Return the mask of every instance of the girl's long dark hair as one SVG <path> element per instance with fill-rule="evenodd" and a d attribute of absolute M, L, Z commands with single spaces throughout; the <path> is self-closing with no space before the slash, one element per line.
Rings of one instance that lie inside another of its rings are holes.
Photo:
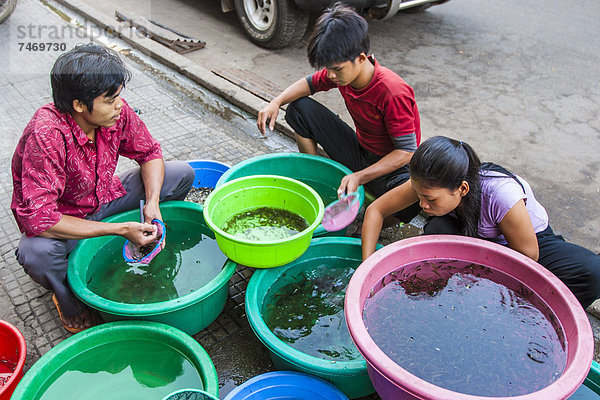
<path fill-rule="evenodd" d="M 497 172 L 502 175 L 491 175 L 490 178 L 512 178 L 518 183 L 525 193 L 525 188 L 513 173 L 501 166 L 489 162 L 481 163 L 479 158 L 470 145 L 464 142 L 441 136 L 437 136 L 426 140 L 416 150 L 410 162 L 410 178 L 426 186 L 444 188 L 453 191 L 457 190 L 464 180 L 468 183 L 470 190 L 463 198 L 461 204 L 461 213 L 457 213 L 461 226 L 461 233 L 467 236 L 478 237 L 478 223 L 480 218 L 481 204 L 481 196 L 480 173 L 487 171 Z"/>
<path fill-rule="evenodd" d="M 461 211 L 458 215 L 460 221 L 462 234 L 467 236 L 478 237 L 478 223 L 480 218 L 481 202 L 480 171 L 481 161 L 469 144 L 442 136 L 437 136 L 426 140 L 417 148 L 410 162 L 410 178 L 426 186 L 444 188 L 453 191 L 457 190 L 464 180 L 468 183 L 470 190 L 463 198 L 461 204 Z"/>

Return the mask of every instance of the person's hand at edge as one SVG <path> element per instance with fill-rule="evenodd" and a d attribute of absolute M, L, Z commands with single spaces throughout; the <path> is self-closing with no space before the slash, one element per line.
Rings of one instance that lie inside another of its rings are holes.
<path fill-rule="evenodd" d="M 158 229 L 156 225 L 146 222 L 142 223 L 136 222 L 128 222 L 124 233 L 122 236 L 129 240 L 136 245 L 140 247 L 151 243 L 157 239 Z"/>
<path fill-rule="evenodd" d="M 337 191 L 338 199 L 345 194 L 349 194 L 357 191 L 359 186 L 361 185 L 360 178 L 356 173 L 352 173 L 343 177 L 341 181 L 340 185 Z"/>
<path fill-rule="evenodd" d="M 279 113 L 279 104 L 273 101 L 272 100 L 269 104 L 259 111 L 257 121 L 257 126 L 262 135 L 266 135 L 266 131 L 267 127 L 270 131 L 273 131 L 275 127 L 276 119 Z"/>
<path fill-rule="evenodd" d="M 158 201 L 152 201 L 148 203 L 144 206 L 145 223 L 146 222 L 150 224 L 152 220 L 156 219 L 164 222 L 162 216 L 159 205 Z M 161 249 L 165 249 L 164 248 L 166 244 L 166 241 L 162 241 L 161 245 Z"/>

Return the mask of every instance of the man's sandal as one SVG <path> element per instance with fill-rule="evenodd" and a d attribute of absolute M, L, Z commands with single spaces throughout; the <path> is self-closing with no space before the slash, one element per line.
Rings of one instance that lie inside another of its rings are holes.
<path fill-rule="evenodd" d="M 52 295 L 52 300 L 58 312 L 61 322 L 63 326 L 68 332 L 73 333 L 75 334 L 80 332 L 85 329 L 71 327 L 65 324 L 60 307 L 55 294 Z"/>

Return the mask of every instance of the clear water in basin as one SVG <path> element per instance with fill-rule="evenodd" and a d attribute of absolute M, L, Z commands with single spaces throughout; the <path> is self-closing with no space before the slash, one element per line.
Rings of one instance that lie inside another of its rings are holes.
<path fill-rule="evenodd" d="M 123 238 L 117 238 L 109 242 L 99 250 L 91 262 L 88 270 L 87 287 L 103 298 L 124 303 L 139 304 L 159 302 L 181 297 L 199 289 L 216 277 L 222 269 L 227 259 L 218 246 L 215 240 L 207 236 L 208 228 L 193 221 L 168 221 L 166 247 L 147 265 L 124 262 L 122 254 Z"/>
<path fill-rule="evenodd" d="M 365 303 L 363 318 L 370 335 L 380 349 L 397 364 L 412 374 L 438 386 L 461 393 L 483 396 L 514 396 L 534 392 L 547 386 L 560 377 L 566 365 L 566 354 L 562 328 L 553 313 L 537 295 L 515 279 L 497 270 L 480 265 L 451 260 L 433 260 L 406 265 L 387 275 L 374 288 Z"/>

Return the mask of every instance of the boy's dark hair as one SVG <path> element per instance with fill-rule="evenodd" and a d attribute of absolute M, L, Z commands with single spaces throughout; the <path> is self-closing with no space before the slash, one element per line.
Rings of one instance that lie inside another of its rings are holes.
<path fill-rule="evenodd" d="M 370 46 L 370 40 L 368 34 L 368 24 L 366 20 L 351 8 L 338 2 L 331 7 L 325 10 L 323 14 L 318 18 L 313 31 L 310 37 L 307 49 L 308 60 L 313 67 L 318 69 L 332 64 L 355 60 L 362 53 L 368 53 Z"/>
<path fill-rule="evenodd" d="M 91 44 L 78 45 L 71 50 L 60 55 L 56 61 L 51 71 L 51 84 L 54 103 L 59 110 L 66 113 L 73 112 L 73 100 L 80 100 L 91 113 L 93 109 L 93 102 L 96 97 L 104 94 L 108 97 L 112 96 L 131 79 L 131 74 L 115 51 L 98 45 Z"/>

